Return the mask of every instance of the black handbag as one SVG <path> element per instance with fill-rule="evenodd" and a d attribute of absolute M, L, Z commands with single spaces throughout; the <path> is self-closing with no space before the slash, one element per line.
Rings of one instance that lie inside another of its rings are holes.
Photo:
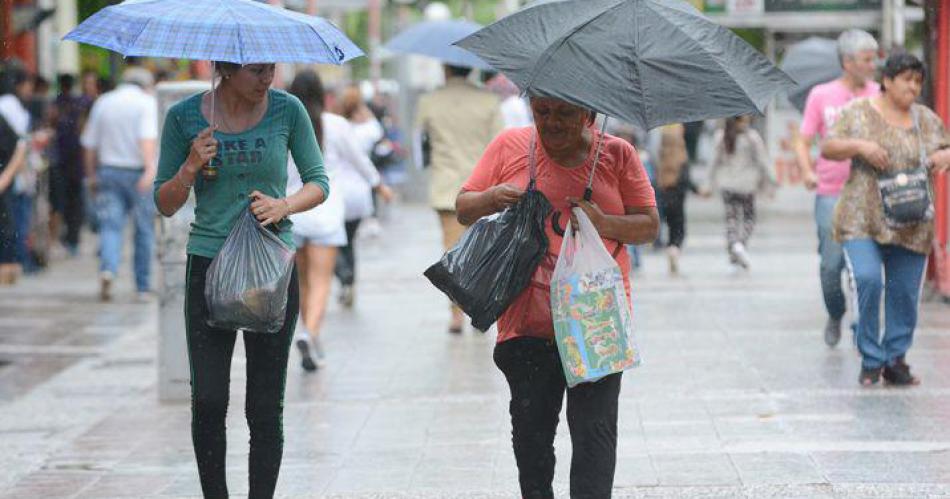
<path fill-rule="evenodd" d="M 885 221 L 891 228 L 903 228 L 932 220 L 934 216 L 934 209 L 930 189 L 929 173 L 927 165 L 927 156 L 919 124 L 918 115 L 916 109 L 912 111 L 914 124 L 919 146 L 919 165 L 915 168 L 878 173 L 878 182 Z"/>

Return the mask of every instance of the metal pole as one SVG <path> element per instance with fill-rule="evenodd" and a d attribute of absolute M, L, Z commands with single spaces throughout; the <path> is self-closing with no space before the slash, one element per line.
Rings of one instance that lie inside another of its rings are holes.
<path fill-rule="evenodd" d="M 901 47 L 905 45 L 906 32 L 905 5 L 905 0 L 894 0 L 892 16 L 893 26 L 893 40 L 894 46 Z"/>
<path fill-rule="evenodd" d="M 882 0 L 882 16 L 881 39 L 882 45 L 886 51 L 890 51 L 894 44 L 894 17 L 893 13 L 894 11 L 893 0 Z"/>
<path fill-rule="evenodd" d="M 381 0 L 368 0 L 368 36 L 369 48 L 370 70 L 370 78 L 375 88 L 381 76 L 381 65 L 378 55 L 381 36 Z"/>

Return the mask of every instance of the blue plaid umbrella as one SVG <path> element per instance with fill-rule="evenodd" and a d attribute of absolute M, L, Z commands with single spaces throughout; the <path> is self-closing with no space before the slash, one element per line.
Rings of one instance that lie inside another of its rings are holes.
<path fill-rule="evenodd" d="M 249 0 L 128 0 L 123 3 L 105 8 L 93 15 L 68 34 L 64 39 L 106 48 L 127 56 L 144 56 L 232 62 L 240 64 L 287 62 L 341 64 L 364 53 L 334 26 L 324 19 Z"/>

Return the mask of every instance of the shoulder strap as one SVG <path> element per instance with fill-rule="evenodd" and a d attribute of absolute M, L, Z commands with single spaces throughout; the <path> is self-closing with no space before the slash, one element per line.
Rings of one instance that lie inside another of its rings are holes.
<path fill-rule="evenodd" d="M 537 132 L 535 128 L 532 132 L 529 148 L 529 182 L 526 190 L 533 190 L 536 188 L 537 168 L 536 149 L 537 139 Z"/>
<path fill-rule="evenodd" d="M 919 148 L 919 166 L 927 172 L 927 159 L 926 148 L 924 143 L 920 126 L 918 109 L 916 105 L 912 105 L 911 112 L 915 131 L 917 136 Z"/>

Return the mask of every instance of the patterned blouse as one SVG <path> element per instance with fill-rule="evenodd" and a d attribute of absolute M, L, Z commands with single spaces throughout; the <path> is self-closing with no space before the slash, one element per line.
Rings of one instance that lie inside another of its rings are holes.
<path fill-rule="evenodd" d="M 876 170 L 860 156 L 855 156 L 852 160 L 851 172 L 838 201 L 834 217 L 834 238 L 840 242 L 856 239 L 872 239 L 880 244 L 897 245 L 918 253 L 930 253 L 934 235 L 934 221 L 897 229 L 887 226 L 883 215 L 881 195 L 878 188 Z M 918 136 L 914 128 L 905 129 L 888 124 L 882 116 L 872 105 L 870 99 L 859 99 L 842 111 L 827 138 L 870 140 L 880 145 L 888 152 L 892 169 L 909 169 L 919 165 L 919 148 Z M 913 107 L 919 118 L 920 132 L 928 155 L 941 148 L 950 147 L 950 137 L 939 117 L 926 106 L 914 104 Z"/>

